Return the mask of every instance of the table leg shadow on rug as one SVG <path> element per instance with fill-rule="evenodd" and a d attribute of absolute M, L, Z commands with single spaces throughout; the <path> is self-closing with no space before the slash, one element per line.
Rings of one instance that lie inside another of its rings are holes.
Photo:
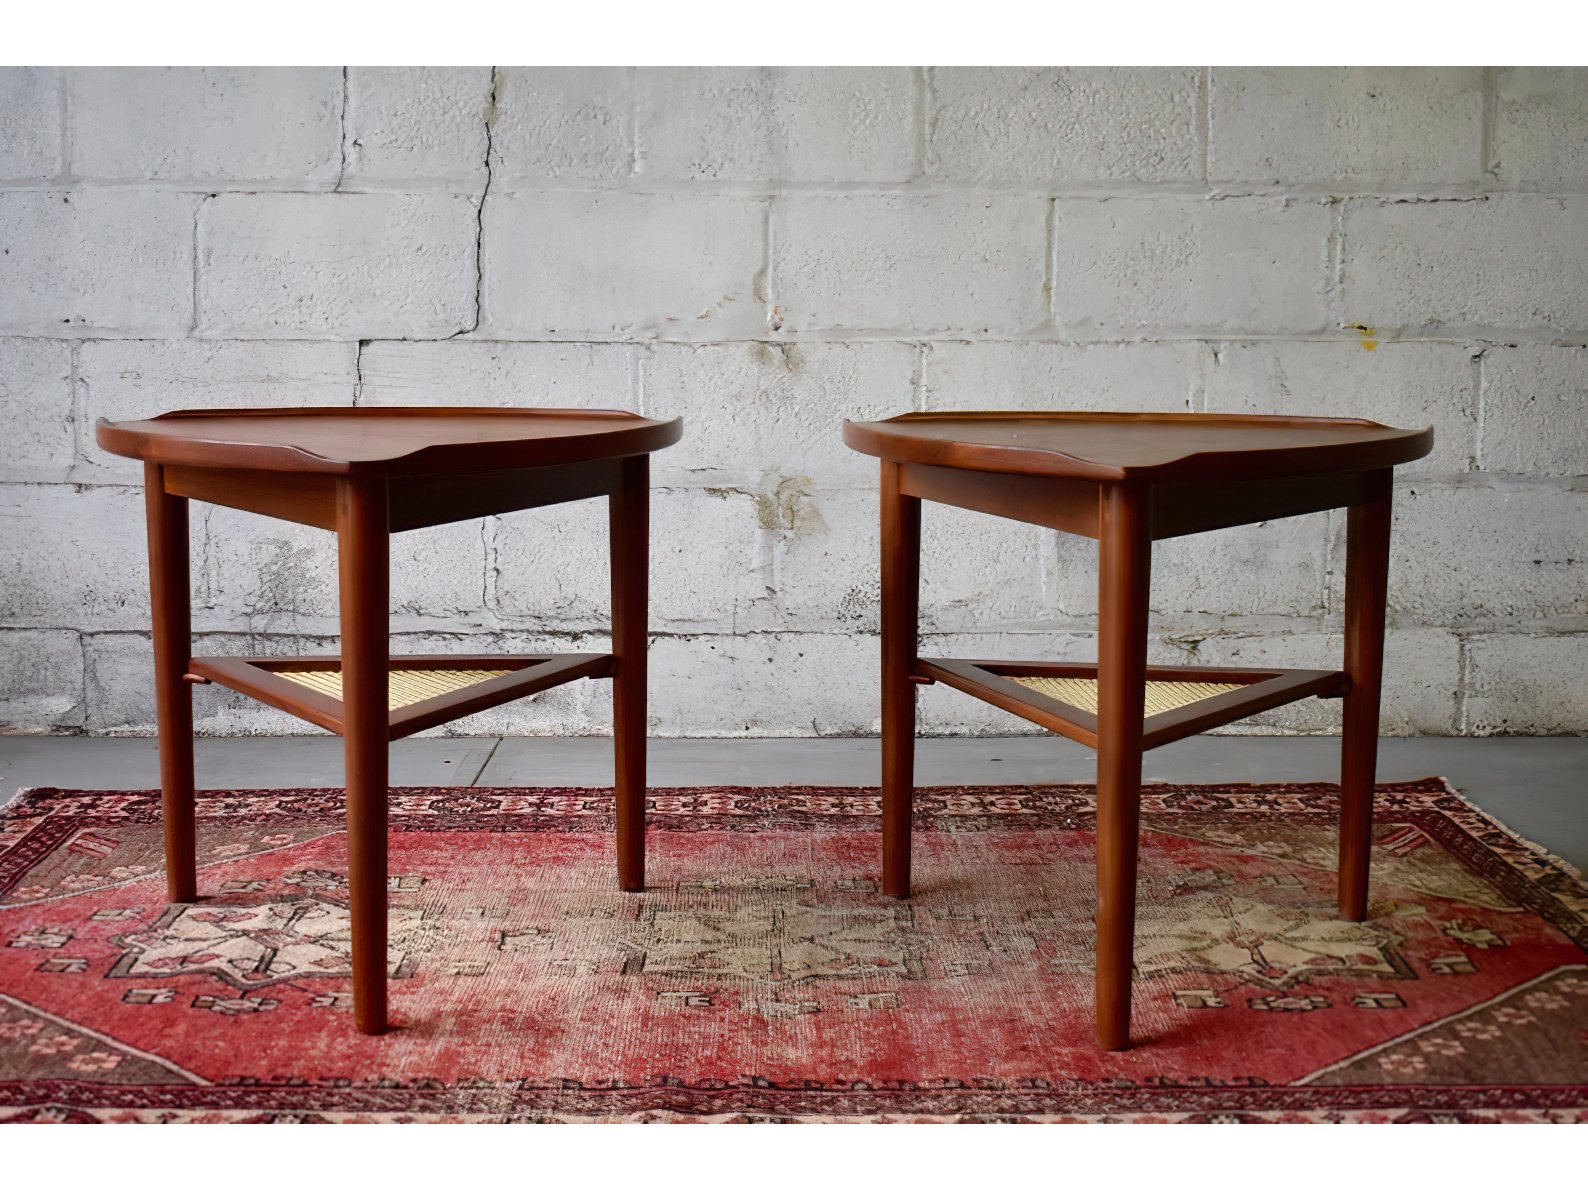
<path fill-rule="evenodd" d="M 1457 1120 L 1588 1120 L 1588 887 L 1571 867 L 1516 836 L 1436 778 L 1378 787 L 1369 919 L 1350 924 L 1335 914 L 1336 787 L 1320 784 L 1145 786 L 1132 1050 L 1104 1054 L 1092 1040 L 1093 789 L 1088 786 L 930 787 L 917 792 L 915 897 L 902 903 L 879 893 L 878 795 L 873 788 L 705 788 L 653 789 L 647 892 L 623 895 L 612 880 L 611 792 L 585 789 L 394 789 L 391 799 L 391 1034 L 361 1037 L 351 1023 L 342 792 L 320 789 L 218 791 L 199 794 L 199 902 L 165 904 L 158 793 L 33 789 L 0 813 L 0 1120 L 679 1120 Z"/>

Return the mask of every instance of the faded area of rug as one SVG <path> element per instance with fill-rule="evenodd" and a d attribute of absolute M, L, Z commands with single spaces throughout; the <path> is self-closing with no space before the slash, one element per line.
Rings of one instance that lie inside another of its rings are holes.
<path fill-rule="evenodd" d="M 392 1034 L 363 1038 L 352 1029 L 341 792 L 321 790 L 234 791 L 200 795 L 200 903 L 164 903 L 157 794 L 32 790 L 0 817 L 0 1120 L 1588 1120 L 1588 886 L 1435 779 L 1379 788 L 1370 920 L 1352 925 L 1334 914 L 1336 793 L 1329 785 L 1148 787 L 1144 812 L 1133 1050 L 1101 1054 L 1092 1041 L 1093 790 L 1083 786 L 935 788 L 919 792 L 915 897 L 907 904 L 880 895 L 876 790 L 707 788 L 654 790 L 647 892 L 628 896 L 614 888 L 609 792 L 565 789 L 395 789 L 390 853 Z"/>

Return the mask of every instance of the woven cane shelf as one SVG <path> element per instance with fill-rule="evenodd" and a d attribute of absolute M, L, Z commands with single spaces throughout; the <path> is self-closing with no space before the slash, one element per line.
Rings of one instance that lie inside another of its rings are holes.
<path fill-rule="evenodd" d="M 1171 711 L 1214 696 L 1242 689 L 1243 684 L 1202 682 L 1148 681 L 1145 685 L 1145 716 Z M 1098 710 L 1097 695 L 1098 685 L 1095 679 L 1036 676 L 1014 676 L 1013 681 L 1048 697 L 1081 709 L 1095 716 Z"/>
<path fill-rule="evenodd" d="M 1346 674 L 1336 671 L 1179 667 L 1147 667 L 1142 746 L 1147 749 L 1307 697 L 1340 697 L 1349 686 Z M 941 682 L 1094 748 L 1098 739 L 1098 685 L 1096 664 L 919 658 L 914 671 L 918 682 Z"/>
<path fill-rule="evenodd" d="M 459 669 L 437 670 L 391 669 L 388 674 L 388 709 L 393 711 L 418 702 L 451 694 L 489 679 L 515 673 L 512 669 Z M 342 676 L 340 669 L 281 671 L 280 676 L 340 701 L 343 697 Z"/>
<path fill-rule="evenodd" d="M 612 676 L 612 660 L 609 654 L 557 654 L 553 655 L 415 656 L 390 658 L 388 674 L 389 738 L 394 739 L 580 678 Z M 201 657 L 190 660 L 187 677 L 191 682 L 215 682 L 340 734 L 344 729 L 340 658 L 233 658 Z"/>

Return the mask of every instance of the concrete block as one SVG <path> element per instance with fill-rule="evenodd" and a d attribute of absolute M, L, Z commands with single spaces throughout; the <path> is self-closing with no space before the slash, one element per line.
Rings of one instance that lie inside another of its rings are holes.
<path fill-rule="evenodd" d="M 938 67 L 928 74 L 927 173 L 931 177 L 960 182 L 1062 186 L 1113 181 L 1187 182 L 1201 178 L 1202 148 L 1198 110 L 1199 68 L 1190 67 Z"/>
<path fill-rule="evenodd" d="M 1242 526 L 1154 543 L 1150 608 L 1157 614 L 1208 614 L 1222 616 L 1310 616 L 1323 612 L 1329 538 L 1323 513 L 1309 516 Z M 1098 546 L 1091 540 L 1059 534 L 1056 582 L 1059 605 L 1067 615 L 1091 618 L 1097 613 Z"/>
<path fill-rule="evenodd" d="M 153 336 L 188 333 L 193 321 L 193 230 L 196 196 L 119 189 L 64 192 L 22 191 L 0 193 L 0 254 L 6 262 L 0 273 L 0 333 L 64 336 L 104 335 Z"/>
<path fill-rule="evenodd" d="M 1386 636 L 1384 678 L 1381 700 L 1380 733 L 1387 736 L 1446 735 L 1456 732 L 1457 695 L 1460 684 L 1460 647 L 1456 636 L 1436 630 L 1413 627 L 1391 630 Z M 1189 633 L 1159 640 L 1150 651 L 1150 661 L 1157 664 L 1335 669 L 1343 665 L 1343 638 L 1338 634 L 1301 629 L 1254 634 L 1228 633 Z M 1232 734 L 1338 733 L 1340 725 L 1341 700 L 1312 698 L 1280 707 L 1221 729 Z"/>
<path fill-rule="evenodd" d="M 193 562 L 194 622 L 199 631 L 295 636 L 305 634 L 335 635 L 338 628 L 338 573 L 336 536 L 331 532 L 218 506 L 198 505 L 192 511 L 192 531 L 196 551 Z"/>
<path fill-rule="evenodd" d="M 859 330 L 900 329 L 920 333 L 947 331 L 1027 331 L 1044 324 L 1043 269 L 1045 203 L 1030 197 L 893 194 L 785 195 L 774 212 L 773 299 L 778 309 L 773 322 L 789 330 L 838 329 Z"/>
<path fill-rule="evenodd" d="M 757 606 L 756 626 L 800 631 L 876 633 L 880 611 L 879 506 L 875 490 L 813 492 L 797 482 L 787 481 L 775 491 L 754 497 L 761 524 L 770 540 L 772 569 L 765 583 L 776 608 Z M 1056 613 L 1045 561 L 1053 554 L 1052 535 L 1036 527 L 986 517 L 946 506 L 930 505 L 923 515 L 920 621 L 924 632 L 1015 629 L 1052 623 Z M 737 604 L 730 623 L 726 607 L 717 612 L 717 626 L 740 625 L 743 615 Z M 699 615 L 703 624 L 711 606 L 708 601 Z"/>
<path fill-rule="evenodd" d="M 903 182 L 916 174 L 916 90 L 913 70 L 903 67 L 641 67 L 637 74 L 637 173 L 650 180 L 705 182 Z"/>
<path fill-rule="evenodd" d="M 0 627 L 95 629 L 147 627 L 149 618 L 144 507 L 141 490 L 121 488 L 76 488 L 65 485 L 0 484 Z"/>
<path fill-rule="evenodd" d="M 1588 186 L 1588 67 L 1507 67 L 1497 69 L 1492 161 L 1488 164 L 1506 184 L 1532 189 L 1582 189 Z"/>
<path fill-rule="evenodd" d="M 876 487 L 877 460 L 850 450 L 842 441 L 841 426 L 844 418 L 877 418 L 908 411 L 913 405 L 912 379 L 917 351 L 905 343 L 772 343 L 754 342 L 703 346 L 657 344 L 644 359 L 643 370 L 646 414 L 653 417 L 683 416 L 686 435 L 680 443 L 652 458 L 657 483 L 755 486 L 769 491 L 787 477 L 822 487 Z"/>
<path fill-rule="evenodd" d="M 771 589 L 777 605 L 772 624 L 777 629 L 806 632 L 847 632 L 860 635 L 877 634 L 880 614 L 879 523 L 877 492 L 827 492 L 814 495 L 789 481 L 772 497 L 775 529 L 771 533 L 772 569 Z"/>
<path fill-rule="evenodd" d="M 757 278 L 764 264 L 764 200 L 710 195 L 544 192 L 490 197 L 484 211 L 484 306 L 482 332 L 502 338 L 524 338 L 638 335 L 688 338 L 754 334 L 766 327 Z"/>
<path fill-rule="evenodd" d="M 63 103 L 61 70 L 51 67 L 13 67 L 0 67 L 0 182 L 36 182 L 55 178 L 65 172 L 63 144 Z"/>
<path fill-rule="evenodd" d="M 1296 184 L 1300 183 L 1395 187 L 1479 182 L 1483 96 L 1481 67 L 1288 67 L 1216 67 L 1211 70 L 1209 172 L 1214 183 Z"/>
<path fill-rule="evenodd" d="M 606 501 L 588 500 L 515 513 L 493 519 L 488 538 L 487 605 L 493 614 L 507 622 L 530 624 L 547 631 L 605 631 L 610 623 L 610 576 Z M 659 570 L 653 560 L 651 571 L 653 586 L 651 604 L 653 619 L 655 606 L 654 583 Z"/>
<path fill-rule="evenodd" d="M 437 342 L 378 341 L 365 344 L 361 357 L 362 383 L 359 400 L 361 405 L 535 406 L 637 410 L 637 349 L 628 345 L 602 344 L 499 342 L 460 339 Z"/>
<path fill-rule="evenodd" d="M 762 528 L 777 515 L 774 499 L 734 489 L 655 490 L 651 499 L 650 623 L 654 632 L 740 630 L 750 617 L 768 618 L 769 613 L 756 607 L 769 599 L 770 559 Z M 494 533 L 490 606 L 503 620 L 563 631 L 606 631 L 611 615 L 606 503 L 597 499 L 498 518 Z"/>
<path fill-rule="evenodd" d="M 928 410 L 1055 410 L 1183 412 L 1199 408 L 1206 347 L 1193 343 L 1070 344 L 989 342 L 941 342 L 925 345 L 922 378 L 925 405 Z"/>
<path fill-rule="evenodd" d="M 476 519 L 400 533 L 391 538 L 391 603 L 394 627 L 444 625 L 451 630 L 490 619 L 485 610 L 486 563 L 488 525 Z"/>
<path fill-rule="evenodd" d="M 920 619 L 924 631 L 987 631 L 1047 626 L 1057 619 L 1058 607 L 1051 585 L 1056 534 L 1038 527 L 944 505 L 923 505 L 921 545 L 921 584 Z"/>
<path fill-rule="evenodd" d="M 7 429 L 0 437 L 0 479 L 7 483 L 64 481 L 74 456 L 74 426 L 71 388 L 72 344 L 56 339 L 0 339 L 0 421 Z"/>
<path fill-rule="evenodd" d="M 1545 487 L 1517 488 L 1453 487 L 1415 484 L 1396 486 L 1389 598 L 1391 615 L 1402 624 L 1457 626 L 1526 620 L 1588 616 L 1588 493 Z M 1344 607 L 1344 517 L 1335 518 L 1330 600 L 1332 611 Z"/>
<path fill-rule="evenodd" d="M 1358 342 L 1283 342 L 1229 343 L 1218 345 L 1207 373 L 1206 408 L 1210 412 L 1365 418 L 1405 428 L 1432 426 L 1436 435 L 1431 455 L 1396 471 L 1402 478 L 1470 472 L 1476 449 L 1476 416 L 1470 348 L 1459 344 L 1381 342 L 1364 337 Z"/>
<path fill-rule="evenodd" d="M 727 488 L 698 490 L 680 489 L 654 493 L 652 503 L 651 622 L 659 632 L 742 631 L 746 625 L 777 625 L 770 606 L 771 566 L 768 536 L 791 523 L 799 525 L 808 514 L 801 501 Z"/>
<path fill-rule="evenodd" d="M 152 417 L 169 410 L 352 405 L 355 390 L 357 344 L 343 343 L 174 340 L 101 340 L 84 342 L 79 350 L 78 382 L 82 400 L 84 458 L 73 477 L 93 482 L 142 484 L 142 463 L 103 452 L 93 441 L 93 425 L 98 418 L 117 420 Z"/>
<path fill-rule="evenodd" d="M 86 710 L 85 727 L 90 734 L 151 735 L 155 733 L 152 644 L 147 633 L 86 633 L 82 640 Z"/>
<path fill-rule="evenodd" d="M 1486 348 L 1481 363 L 1481 399 L 1483 406 L 1483 429 L 1478 464 L 1485 471 L 1561 476 L 1588 476 L 1588 348 L 1534 345 Z"/>
<path fill-rule="evenodd" d="M 202 565 L 195 565 L 195 620 L 202 629 L 274 634 L 337 633 L 339 625 L 337 540 L 332 533 L 225 508 L 203 506 L 194 537 L 202 536 Z M 390 540 L 391 609 L 394 629 L 425 627 L 438 620 L 453 626 L 471 621 L 478 624 L 483 614 L 485 551 L 482 522 L 473 520 L 396 534 Z"/>
<path fill-rule="evenodd" d="M 479 194 L 486 180 L 487 121 L 490 116 L 492 72 L 488 67 L 347 67 L 347 108 L 341 189 L 428 186 Z"/>
<path fill-rule="evenodd" d="M 875 639 L 849 635 L 752 633 L 731 636 L 663 637 L 654 640 L 650 653 L 650 725 L 656 735 L 716 737 L 845 736 L 875 733 L 878 720 L 879 655 Z"/>
<path fill-rule="evenodd" d="M 1473 636 L 1467 640 L 1468 664 L 1463 731 L 1475 735 L 1588 735 L 1588 685 L 1582 678 L 1588 667 L 1588 634 L 1541 635 L 1503 634 Z"/>
<path fill-rule="evenodd" d="M 253 186 L 278 184 L 297 189 L 333 186 L 341 166 L 340 122 L 343 97 L 342 71 L 335 67 L 75 68 L 72 73 L 71 124 L 72 166 L 77 177 L 95 180 L 129 180 Z"/>
<path fill-rule="evenodd" d="M 493 187 L 508 190 L 557 182 L 601 181 L 627 177 L 633 169 L 632 87 L 629 67 L 501 67 L 497 71 L 494 122 L 492 127 Z"/>
<path fill-rule="evenodd" d="M 472 327 L 475 315 L 477 221 L 475 200 L 463 195 L 371 194 L 349 195 L 222 195 L 205 202 L 199 217 L 199 333 L 212 338 L 315 338 L 442 337 Z"/>
<path fill-rule="evenodd" d="M 1579 282 L 1588 272 L 1588 196 L 1497 195 L 1462 201 L 1351 201 L 1344 213 L 1343 287 L 1346 321 L 1374 326 L 1387 334 L 1518 329 L 1578 333 L 1588 330 L 1588 289 Z"/>
<path fill-rule="evenodd" d="M 1325 293 L 1329 212 L 1324 202 L 1262 198 L 1220 199 L 1157 197 L 1140 199 L 1058 200 L 1054 218 L 1053 318 L 1061 330 L 1079 336 L 1103 334 L 1127 336 L 1157 331 L 1274 333 L 1319 331 L 1328 323 Z"/>
<path fill-rule="evenodd" d="M 46 733 L 61 729 L 82 727 L 85 711 L 83 659 L 79 633 L 70 629 L 0 631 L 0 672 L 8 676 L 0 693 L 0 735 Z"/>

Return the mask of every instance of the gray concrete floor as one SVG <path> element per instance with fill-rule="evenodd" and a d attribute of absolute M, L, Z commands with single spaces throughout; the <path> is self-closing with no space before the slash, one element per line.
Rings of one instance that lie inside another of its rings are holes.
<path fill-rule="evenodd" d="M 1437 775 L 1447 777 L 1470 798 L 1524 836 L 1588 871 L 1588 738 L 1423 738 L 1382 740 L 1378 779 L 1388 782 Z M 874 785 L 879 778 L 879 743 L 874 739 L 747 739 L 743 740 L 655 740 L 650 745 L 650 780 L 653 785 Z M 399 741 L 391 749 L 391 780 L 393 785 L 508 786 L 608 785 L 611 781 L 611 740 L 600 738 L 428 738 Z M 1339 741 L 1331 738 L 1199 736 L 1147 753 L 1143 776 L 1152 781 L 1193 782 L 1332 781 L 1337 773 Z M 0 737 L 0 805 L 28 786 L 103 789 L 151 788 L 158 785 L 157 756 L 153 740 L 58 737 Z M 1092 750 L 1057 737 L 922 739 L 918 744 L 917 780 L 921 785 L 1089 782 L 1095 776 Z M 202 788 L 336 786 L 342 781 L 340 741 L 332 737 L 201 739 L 197 746 L 197 778 Z"/>

